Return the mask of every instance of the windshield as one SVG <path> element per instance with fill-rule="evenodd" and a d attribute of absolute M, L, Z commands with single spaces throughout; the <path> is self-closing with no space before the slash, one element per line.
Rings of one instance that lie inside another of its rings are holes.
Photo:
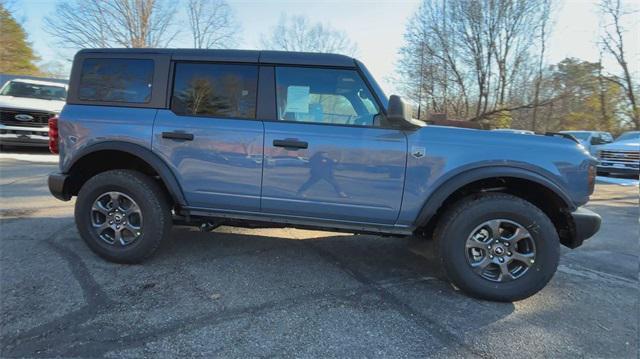
<path fill-rule="evenodd" d="M 65 101 L 67 93 L 65 88 L 61 86 L 42 85 L 38 84 L 16 81 L 9 81 L 0 91 L 0 95 L 7 96 L 31 98 L 50 100 L 56 100 Z"/>
<path fill-rule="evenodd" d="M 590 135 L 590 133 L 586 132 L 562 132 L 568 134 L 569 134 L 575 137 L 580 140 L 585 141 L 586 141 L 589 139 Z"/>
<path fill-rule="evenodd" d="M 631 132 L 626 132 L 619 136 L 616 140 L 616 142 L 619 141 L 634 140 L 632 139 L 639 140 L 640 140 L 640 131 L 629 131 Z"/>

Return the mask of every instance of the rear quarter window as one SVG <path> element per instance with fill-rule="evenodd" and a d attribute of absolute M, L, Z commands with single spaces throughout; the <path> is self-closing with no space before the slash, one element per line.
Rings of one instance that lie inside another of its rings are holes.
<path fill-rule="evenodd" d="M 118 59 L 114 58 L 94 59 L 84 59 L 81 72 L 78 91 L 78 99 L 86 101 L 111 102 L 136 103 L 141 104 L 151 102 L 154 67 L 154 61 L 150 59 Z"/>

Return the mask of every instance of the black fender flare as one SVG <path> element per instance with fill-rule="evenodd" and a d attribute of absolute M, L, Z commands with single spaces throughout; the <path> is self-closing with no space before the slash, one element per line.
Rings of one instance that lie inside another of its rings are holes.
<path fill-rule="evenodd" d="M 483 167 L 467 170 L 455 175 L 441 183 L 432 194 L 425 202 L 416 220 L 415 225 L 420 226 L 426 224 L 438 210 L 446 199 L 456 191 L 466 185 L 476 181 L 492 178 L 507 177 L 517 178 L 534 182 L 547 188 L 560 198 L 567 206 L 571 210 L 575 210 L 576 206 L 573 203 L 569 195 L 556 183 L 544 176 L 530 170 L 517 167 L 503 166 L 491 166 L 489 167 Z"/>
<path fill-rule="evenodd" d="M 175 175 L 166 162 L 151 150 L 141 145 L 129 142 L 119 141 L 104 141 L 83 148 L 74 155 L 72 160 L 64 168 L 62 172 L 69 173 L 80 160 L 88 155 L 101 151 L 116 151 L 125 152 L 139 158 L 152 167 L 159 176 L 173 199 L 178 205 L 183 206 L 187 205 L 182 189 Z"/>

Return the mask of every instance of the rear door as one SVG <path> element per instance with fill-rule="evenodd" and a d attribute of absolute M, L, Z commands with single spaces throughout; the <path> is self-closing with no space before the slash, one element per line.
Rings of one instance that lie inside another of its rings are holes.
<path fill-rule="evenodd" d="M 182 187 L 187 203 L 194 207 L 230 211 L 259 211 L 264 129 L 261 121 L 256 120 L 258 69 L 257 64 L 245 64 L 194 62 L 176 62 L 174 68 L 170 109 L 159 110 L 155 122 L 153 138 L 153 149 L 169 163 Z"/>
<path fill-rule="evenodd" d="M 340 221 L 391 224 L 396 221 L 400 208 L 404 182 L 407 140 L 402 131 L 383 128 L 376 124 L 382 115 L 378 103 L 357 71 L 348 69 L 279 66 L 275 68 L 277 114 L 277 121 L 265 121 L 265 156 L 262 192 L 262 212 L 300 217 L 327 219 Z"/>

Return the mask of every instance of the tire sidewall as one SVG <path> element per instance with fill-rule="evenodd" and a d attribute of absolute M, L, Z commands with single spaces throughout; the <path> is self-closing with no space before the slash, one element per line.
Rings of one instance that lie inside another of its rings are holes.
<path fill-rule="evenodd" d="M 547 216 L 535 206 L 521 199 L 511 196 L 496 196 L 492 198 L 482 198 L 456 212 L 443 230 L 439 245 L 440 255 L 447 274 L 451 280 L 463 290 L 481 298 L 504 301 L 511 301 L 525 298 L 540 290 L 551 278 L 556 270 L 559 257 L 559 239 L 554 226 Z M 484 278 L 474 272 L 468 262 L 465 250 L 466 241 L 475 228 L 485 222 L 494 219 L 506 219 L 517 223 L 525 227 L 530 233 L 535 245 L 536 254 L 534 263 L 521 278 L 508 282 L 494 282 Z"/>
<path fill-rule="evenodd" d="M 153 191 L 149 192 L 144 183 L 137 183 L 140 179 L 135 177 L 131 178 L 120 172 L 110 171 L 96 176 L 85 183 L 78 195 L 75 208 L 76 225 L 83 239 L 92 250 L 107 260 L 123 263 L 133 263 L 141 261 L 153 252 L 165 235 L 166 222 L 164 223 L 163 209 L 160 200 Z M 121 246 L 117 244 L 111 245 L 102 240 L 92 227 L 91 218 L 91 209 L 95 200 L 104 193 L 112 191 L 120 192 L 132 198 L 140 208 L 142 216 L 142 234 L 132 243 L 126 246 Z"/>

